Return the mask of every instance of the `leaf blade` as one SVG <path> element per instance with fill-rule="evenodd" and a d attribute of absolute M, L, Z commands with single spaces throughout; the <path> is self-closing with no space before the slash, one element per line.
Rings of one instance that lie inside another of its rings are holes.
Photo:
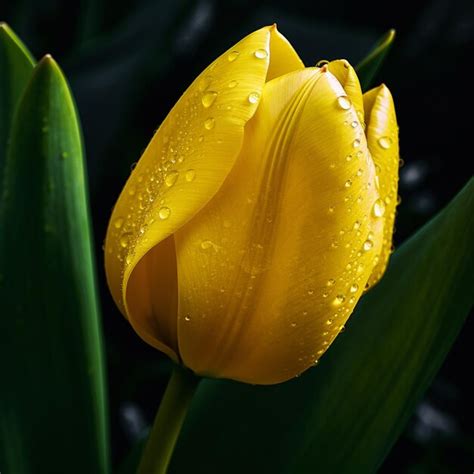
<path fill-rule="evenodd" d="M 0 394 L 1 432 L 16 434 L 4 438 L 0 444 L 0 463 L 7 471 L 21 473 L 47 472 L 108 472 L 108 443 L 103 354 L 92 252 L 89 214 L 81 135 L 75 107 L 67 82 L 58 66 L 50 56 L 46 56 L 37 66 L 21 100 L 12 129 L 12 139 L 5 169 L 5 189 L 0 206 L 0 228 L 5 229 L 0 236 L 0 300 L 3 308 L 0 317 L 0 374 L 7 389 Z"/>
<path fill-rule="evenodd" d="M 376 43 L 373 48 L 361 62 L 355 67 L 361 84 L 361 87 L 364 92 L 369 89 L 378 71 L 382 65 L 392 45 L 395 38 L 395 29 L 391 29 L 383 35 Z"/>
<path fill-rule="evenodd" d="M 0 23 L 0 184 L 2 180 L 2 172 L 5 160 L 7 144 L 12 120 L 17 103 L 30 77 L 34 67 L 35 61 L 31 54 L 26 47 L 6 23 Z"/>

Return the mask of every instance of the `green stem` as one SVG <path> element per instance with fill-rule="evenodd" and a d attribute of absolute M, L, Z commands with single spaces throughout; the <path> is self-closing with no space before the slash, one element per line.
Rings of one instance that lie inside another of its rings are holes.
<path fill-rule="evenodd" d="M 156 416 L 143 453 L 137 472 L 137 474 L 165 474 L 184 420 L 191 401 L 200 379 L 190 371 L 179 366 L 175 366 Z"/>

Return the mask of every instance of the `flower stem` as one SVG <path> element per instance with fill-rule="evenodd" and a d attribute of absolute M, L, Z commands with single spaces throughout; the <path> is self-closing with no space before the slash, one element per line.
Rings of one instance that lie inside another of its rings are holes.
<path fill-rule="evenodd" d="M 136 474 L 165 474 L 184 420 L 191 401 L 200 379 L 190 371 L 180 366 L 175 366 L 154 421 L 154 423 L 150 433 Z"/>

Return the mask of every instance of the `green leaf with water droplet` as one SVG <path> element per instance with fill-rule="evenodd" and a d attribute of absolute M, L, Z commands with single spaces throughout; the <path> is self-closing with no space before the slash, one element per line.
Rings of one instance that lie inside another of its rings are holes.
<path fill-rule="evenodd" d="M 384 61 L 392 45 L 395 38 L 395 29 L 391 29 L 383 35 L 377 42 L 368 54 L 356 67 L 356 71 L 360 81 L 362 89 L 365 92 L 370 88 L 377 73 Z"/>
<path fill-rule="evenodd" d="M 39 472 L 108 473 L 108 460 L 103 355 L 95 281 L 87 191 L 81 134 L 74 104 L 69 88 L 61 70 L 50 56 L 46 56 L 37 65 L 21 99 L 14 119 L 4 178 L 5 187 L 0 204 L 0 367 L 2 389 L 0 393 L 0 470 L 17 474 L 31 474 Z"/>
<path fill-rule="evenodd" d="M 2 181 L 3 169 L 5 162 L 7 144 L 10 131 L 11 123 L 16 106 L 33 70 L 35 62 L 32 56 L 26 47 L 6 23 L 0 22 L 0 184 Z"/>
<path fill-rule="evenodd" d="M 474 178 L 436 218 L 418 232 L 394 254 L 387 273 L 380 283 L 363 298 L 344 333 L 339 336 L 317 366 L 296 379 L 276 386 L 252 386 L 229 381 L 205 380 L 198 390 L 173 458 L 169 474 L 192 472 L 197 458 L 200 471 L 208 474 L 254 472 L 270 472 L 274 474 L 336 473 L 347 474 L 375 472 L 401 432 L 415 407 L 445 358 L 474 302 L 472 271 L 474 267 L 474 219 Z"/>

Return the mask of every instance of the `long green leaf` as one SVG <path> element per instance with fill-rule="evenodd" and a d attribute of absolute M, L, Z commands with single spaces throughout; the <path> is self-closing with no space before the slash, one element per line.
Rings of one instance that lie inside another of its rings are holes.
<path fill-rule="evenodd" d="M 0 190 L 3 175 L 2 171 L 5 162 L 6 150 L 13 114 L 20 97 L 32 73 L 35 61 L 25 46 L 6 23 L 0 22 Z"/>
<path fill-rule="evenodd" d="M 2 472 L 19 474 L 58 473 L 108 473 L 108 459 L 103 356 L 92 252 L 82 141 L 74 103 L 66 81 L 59 67 L 50 56 L 45 56 L 37 66 L 21 100 L 15 117 L 5 173 L 5 188 L 0 206 L 0 378 L 0 468 Z"/>
<path fill-rule="evenodd" d="M 379 285 L 364 297 L 344 334 L 340 335 L 320 363 L 297 379 L 280 385 L 265 387 L 252 386 L 226 381 L 206 380 L 201 384 L 173 458 L 170 473 L 194 472 L 217 473 L 270 472 L 274 474 L 337 473 L 364 474 L 375 472 L 403 428 L 419 400 L 442 363 L 473 304 L 474 293 L 472 273 L 474 266 L 474 178 L 449 206 L 398 250 L 393 257 L 386 275 Z"/>
<path fill-rule="evenodd" d="M 356 69 L 361 85 L 363 91 L 368 90 L 372 83 L 374 78 L 376 75 L 391 47 L 395 38 L 395 30 L 391 28 L 384 36 L 380 38 L 368 54 L 356 67 Z"/>

